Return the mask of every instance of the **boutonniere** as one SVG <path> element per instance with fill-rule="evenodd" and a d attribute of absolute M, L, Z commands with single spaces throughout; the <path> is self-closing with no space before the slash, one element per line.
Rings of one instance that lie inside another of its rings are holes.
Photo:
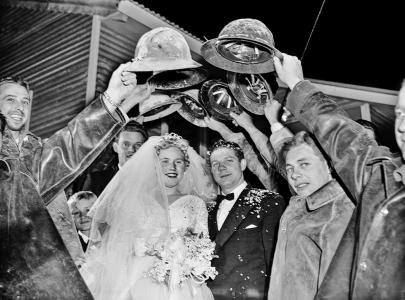
<path fill-rule="evenodd" d="M 208 212 L 211 212 L 213 209 L 214 211 L 214 209 L 216 205 L 216 201 L 208 201 L 210 202 L 206 202 L 206 207 Z"/>

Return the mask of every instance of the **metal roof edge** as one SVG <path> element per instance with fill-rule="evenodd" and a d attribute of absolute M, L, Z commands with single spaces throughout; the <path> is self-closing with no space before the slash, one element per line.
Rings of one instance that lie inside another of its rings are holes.
<path fill-rule="evenodd" d="M 398 95 L 398 91 L 370 87 L 357 85 L 326 81 L 314 79 L 307 78 L 305 79 L 309 80 L 322 91 L 328 95 L 333 96 L 372 103 L 384 104 L 388 105 L 395 106 L 397 101 Z"/>
<path fill-rule="evenodd" d="M 96 3 L 93 2 L 93 5 L 86 5 L 82 4 L 72 1 L 70 3 L 54 2 L 28 1 L 8 0 L 0 0 L 0 7 L 25 8 L 35 10 L 68 13 L 78 14 L 97 15 L 106 16 L 116 11 L 118 1 L 116 0 L 108 2 L 109 1 L 104 1 Z"/>
<path fill-rule="evenodd" d="M 118 11 L 136 20 L 150 28 L 154 28 L 163 26 L 168 27 L 175 29 L 183 34 L 188 43 L 191 50 L 199 55 L 201 52 L 200 50 L 203 42 L 204 41 L 187 31 L 178 25 L 168 20 L 163 16 L 149 9 L 143 5 L 135 1 L 131 0 L 121 0 L 118 5 Z"/>

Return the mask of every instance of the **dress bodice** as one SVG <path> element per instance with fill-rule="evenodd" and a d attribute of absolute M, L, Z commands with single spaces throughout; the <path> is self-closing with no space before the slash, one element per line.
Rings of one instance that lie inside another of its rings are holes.
<path fill-rule="evenodd" d="M 192 228 L 194 232 L 199 233 L 201 232 L 208 233 L 208 229 L 207 222 L 208 214 L 205 203 L 201 198 L 191 195 L 187 195 L 178 199 L 173 203 L 169 206 L 170 228 L 172 233 L 180 229 Z"/>

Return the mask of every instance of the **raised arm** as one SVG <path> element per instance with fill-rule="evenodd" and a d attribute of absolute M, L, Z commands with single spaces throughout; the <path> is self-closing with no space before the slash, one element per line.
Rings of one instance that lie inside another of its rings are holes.
<path fill-rule="evenodd" d="M 136 74 L 123 71 L 128 64 L 124 64 L 115 70 L 110 80 L 109 85 L 105 93 L 87 107 L 63 129 L 56 133 L 44 142 L 42 147 L 37 150 L 36 155 L 39 159 L 33 161 L 39 161 L 38 171 L 39 187 L 43 199 L 47 203 L 53 199 L 57 193 L 64 189 L 70 183 L 84 170 L 88 167 L 91 163 L 111 141 L 116 134 L 121 130 L 127 119 L 125 113 L 136 104 L 146 99 L 150 94 L 149 87 L 143 88 L 136 86 Z"/>
<path fill-rule="evenodd" d="M 275 164 L 280 174 L 286 179 L 287 179 L 286 175 L 285 166 L 281 165 L 280 152 L 284 144 L 284 142 L 293 136 L 293 134 L 288 128 L 281 124 L 279 119 L 280 117 L 281 105 L 277 100 L 273 100 L 266 103 L 265 108 L 265 115 L 269 122 L 271 127 L 271 132 L 270 140 L 271 146 L 277 158 Z"/>
<path fill-rule="evenodd" d="M 254 126 L 251 117 L 247 113 L 243 112 L 238 115 L 231 112 L 231 115 L 236 123 L 245 129 L 249 134 L 255 144 L 261 155 L 266 162 L 269 169 L 272 170 L 272 180 L 273 182 L 277 181 L 276 172 L 285 177 L 284 167 L 279 164 L 279 160 L 270 139 Z M 267 119 L 268 118 L 267 114 L 271 114 L 268 109 L 273 109 L 267 103 L 265 110 Z M 272 125 L 272 132 L 274 128 Z M 280 125 L 282 128 L 282 124 L 277 124 Z M 286 133 L 289 133 L 288 129 Z M 277 131 L 279 128 L 277 126 Z"/>
<path fill-rule="evenodd" d="M 275 154 L 272 148 L 269 144 L 269 140 L 268 137 L 255 127 L 250 116 L 245 112 L 241 112 L 243 113 L 239 114 L 231 113 L 230 115 L 238 125 L 244 128 L 248 133 L 262 156 L 270 166 L 274 167 L 274 165 L 276 158 Z"/>
<path fill-rule="evenodd" d="M 287 109 L 292 112 L 301 123 L 306 126 L 308 131 L 314 134 L 324 151 L 328 154 L 335 169 L 353 196 L 357 198 L 363 189 L 363 186 L 370 174 L 371 167 L 366 167 L 376 160 L 391 156 L 389 150 L 384 147 L 378 147 L 376 141 L 369 137 L 362 126 L 349 118 L 345 112 L 331 99 L 314 86 L 312 83 L 303 79 L 302 69 L 300 61 L 295 57 L 284 54 L 284 59 L 283 64 L 275 57 L 275 66 L 280 79 L 286 83 L 292 91 L 287 99 Z"/>

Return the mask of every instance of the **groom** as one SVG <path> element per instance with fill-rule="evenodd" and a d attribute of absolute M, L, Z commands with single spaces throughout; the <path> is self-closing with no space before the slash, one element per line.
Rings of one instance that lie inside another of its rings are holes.
<path fill-rule="evenodd" d="M 253 188 L 246 183 L 243 175 L 246 165 L 242 150 L 237 144 L 220 140 L 214 144 L 209 154 L 209 160 L 213 177 L 221 189 L 221 194 L 217 198 L 216 206 L 209 212 L 208 224 L 210 236 L 216 243 L 216 253 L 219 257 L 212 261 L 213 266 L 218 270 L 218 276 L 208 284 L 212 291 L 216 300 L 235 299 L 267 299 L 267 295 L 273 255 L 275 247 L 279 221 L 284 209 L 284 200 L 279 194 L 265 190 Z"/>

